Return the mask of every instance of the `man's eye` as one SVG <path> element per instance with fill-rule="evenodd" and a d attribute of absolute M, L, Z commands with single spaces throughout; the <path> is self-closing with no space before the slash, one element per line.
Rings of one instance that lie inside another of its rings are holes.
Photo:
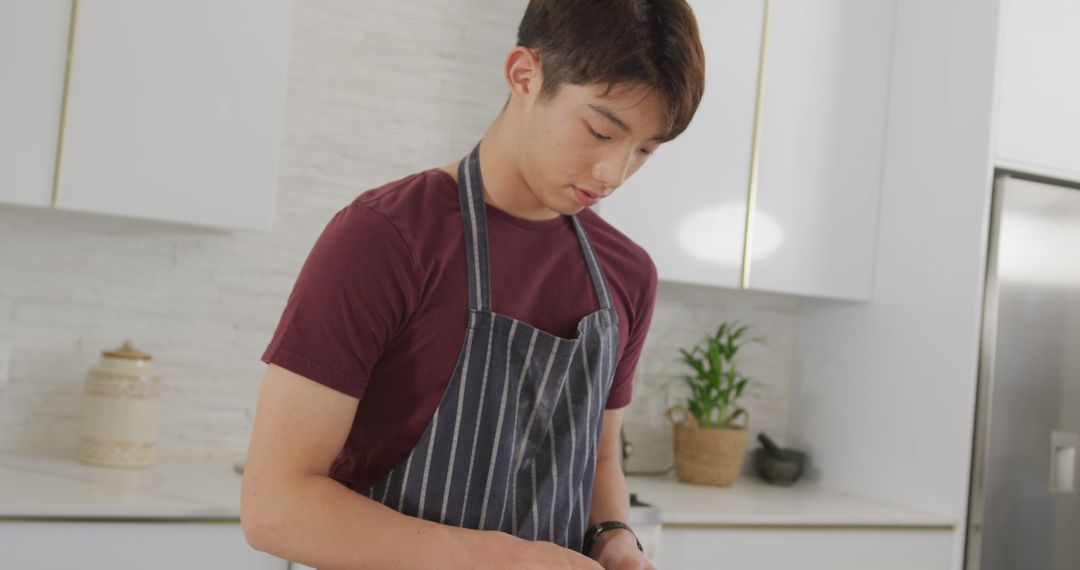
<path fill-rule="evenodd" d="M 611 137 L 604 136 L 598 133 L 590 127 L 589 129 L 593 136 L 598 139 L 606 141 L 611 139 Z"/>

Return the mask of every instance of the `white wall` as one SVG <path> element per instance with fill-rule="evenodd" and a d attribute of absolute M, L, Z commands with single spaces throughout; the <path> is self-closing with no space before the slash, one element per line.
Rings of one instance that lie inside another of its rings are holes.
<path fill-rule="evenodd" d="M 297 0 L 276 218 L 272 232 L 233 232 L 60 211 L 0 206 L 0 338 L 14 343 L 11 385 L 0 389 L 0 449 L 27 446 L 72 446 L 77 445 L 85 371 L 103 351 L 129 339 L 152 355 L 164 378 L 160 454 L 243 454 L 265 365 L 258 360 L 271 336 L 301 263 L 330 216 L 362 191 L 418 170 L 444 164 L 466 154 L 504 103 L 506 91 L 500 74 L 504 54 L 512 47 L 526 0 L 419 0 L 401 1 Z M 635 458 L 642 467 L 670 463 L 670 433 L 660 416 L 669 396 L 665 382 L 683 371 L 671 367 L 677 346 L 689 346 L 725 318 L 738 316 L 758 326 L 775 342 L 771 352 L 748 350 L 745 371 L 763 382 L 750 392 L 752 422 L 780 436 L 786 429 L 795 300 L 783 297 L 663 284 L 633 407 L 628 415 L 644 442 Z"/>
<path fill-rule="evenodd" d="M 977 0 L 903 0 L 898 6 L 873 302 L 866 304 L 802 302 L 797 319 L 792 437 L 811 450 L 825 485 L 952 515 L 959 524 L 955 563 L 959 563 L 966 509 L 991 180 L 991 117 L 998 1 Z"/>

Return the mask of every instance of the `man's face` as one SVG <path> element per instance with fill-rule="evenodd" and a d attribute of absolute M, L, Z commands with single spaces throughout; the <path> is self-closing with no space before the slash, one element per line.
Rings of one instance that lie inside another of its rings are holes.
<path fill-rule="evenodd" d="M 523 177 L 538 199 L 547 208 L 566 215 L 575 214 L 593 202 L 589 196 L 582 196 L 575 188 L 591 193 L 596 199 L 608 196 L 644 164 L 649 154 L 661 146 L 657 138 L 666 133 L 662 99 L 658 91 L 638 86 L 616 86 L 606 97 L 601 97 L 606 85 L 563 85 L 553 98 L 541 102 L 531 93 L 522 112 L 522 135 L 519 139 L 518 156 Z"/>

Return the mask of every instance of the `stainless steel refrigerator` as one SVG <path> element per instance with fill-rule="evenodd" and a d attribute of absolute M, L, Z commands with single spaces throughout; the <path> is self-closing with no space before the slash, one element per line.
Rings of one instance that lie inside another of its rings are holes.
<path fill-rule="evenodd" d="M 1042 179 L 1027 179 L 999 172 L 995 178 L 982 335 L 966 560 L 966 570 L 1080 570 L 1080 500 L 1076 476 L 1077 455 L 1080 444 L 1080 188 Z"/>

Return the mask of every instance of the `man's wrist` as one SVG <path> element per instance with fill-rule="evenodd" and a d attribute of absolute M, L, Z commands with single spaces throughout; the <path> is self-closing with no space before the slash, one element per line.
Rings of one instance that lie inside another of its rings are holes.
<path fill-rule="evenodd" d="M 611 548 L 619 549 L 626 547 L 635 551 L 639 550 L 639 543 L 637 537 L 630 528 L 611 528 L 596 534 L 588 548 L 590 550 L 584 554 L 595 559 L 600 557 L 604 550 Z"/>
<path fill-rule="evenodd" d="M 619 545 L 628 547 L 637 551 L 637 541 L 633 533 L 626 529 L 613 529 L 600 534 L 594 541 L 593 552 L 598 553 L 610 545 Z"/>

